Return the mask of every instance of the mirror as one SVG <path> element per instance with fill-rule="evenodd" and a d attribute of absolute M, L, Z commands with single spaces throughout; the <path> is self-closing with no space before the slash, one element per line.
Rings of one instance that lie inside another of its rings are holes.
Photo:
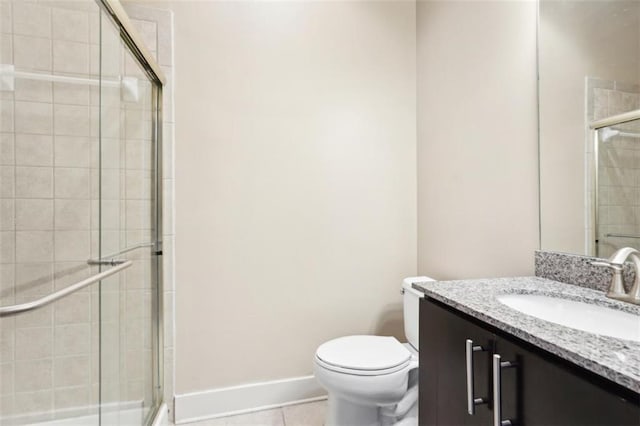
<path fill-rule="evenodd" d="M 542 249 L 606 257 L 617 248 L 624 246 L 640 247 L 640 89 L 640 2 L 621 0 L 612 1 L 540 0 L 538 45 L 539 67 L 540 166 L 540 221 Z M 594 123 L 598 124 L 599 130 L 590 129 Z M 624 114 L 625 121 L 615 120 Z"/>

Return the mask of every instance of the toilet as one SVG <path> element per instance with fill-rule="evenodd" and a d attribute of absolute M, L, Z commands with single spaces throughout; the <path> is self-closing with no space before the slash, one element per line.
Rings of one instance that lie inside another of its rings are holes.
<path fill-rule="evenodd" d="M 414 426 L 418 424 L 418 349 L 419 301 L 423 294 L 412 288 L 412 283 L 434 281 L 427 277 L 409 277 L 402 282 L 404 329 L 409 343 L 403 344 L 393 337 L 366 335 L 345 336 L 328 341 L 319 346 L 316 352 L 314 362 L 314 371 L 316 379 L 328 392 L 328 411 L 325 426 Z"/>

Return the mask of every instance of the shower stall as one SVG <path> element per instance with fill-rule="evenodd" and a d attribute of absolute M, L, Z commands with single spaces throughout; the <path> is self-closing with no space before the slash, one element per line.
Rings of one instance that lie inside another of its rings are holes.
<path fill-rule="evenodd" d="M 0 425 L 41 424 L 62 425 L 151 424 L 162 402 L 162 199 L 162 73 L 117 0 L 32 1 L 26 0 L 0 0 Z"/>
<path fill-rule="evenodd" d="M 633 247 L 640 250 L 640 110 L 634 110 L 595 121 L 590 126 L 593 131 L 593 186 L 595 190 L 593 196 L 593 223 L 594 255 L 600 257 L 609 257 L 613 252 L 622 247 Z"/>

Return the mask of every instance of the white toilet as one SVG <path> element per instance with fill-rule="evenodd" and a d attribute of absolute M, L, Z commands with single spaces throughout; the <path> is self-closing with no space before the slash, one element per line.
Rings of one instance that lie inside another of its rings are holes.
<path fill-rule="evenodd" d="M 393 337 L 363 335 L 342 337 L 328 341 L 318 347 L 315 357 L 314 368 L 316 379 L 327 390 L 329 397 L 327 418 L 324 426 L 383 426 L 392 425 L 412 426 L 418 424 L 417 414 L 418 386 L 418 347 L 419 301 L 423 294 L 411 287 L 414 282 L 434 281 L 426 277 L 411 277 L 402 281 L 404 328 L 408 343 L 403 344 Z"/>

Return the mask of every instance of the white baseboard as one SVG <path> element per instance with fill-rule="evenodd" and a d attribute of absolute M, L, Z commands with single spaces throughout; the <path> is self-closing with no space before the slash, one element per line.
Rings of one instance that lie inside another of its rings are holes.
<path fill-rule="evenodd" d="M 202 420 L 245 413 L 312 401 L 326 399 L 326 391 L 320 387 L 313 375 L 216 389 L 178 395 L 175 396 L 175 424 L 182 424 Z"/>

